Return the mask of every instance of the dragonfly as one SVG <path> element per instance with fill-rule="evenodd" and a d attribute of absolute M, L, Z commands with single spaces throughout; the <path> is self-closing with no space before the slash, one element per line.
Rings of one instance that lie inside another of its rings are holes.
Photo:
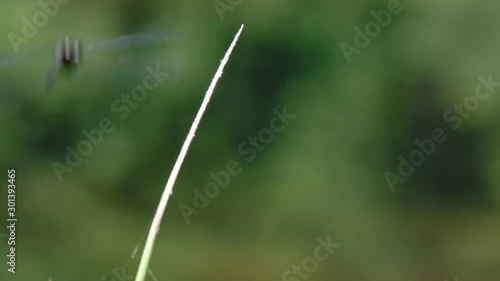
<path fill-rule="evenodd" d="M 37 60 L 41 60 L 46 64 L 50 64 L 50 66 L 46 71 L 45 79 L 43 83 L 45 91 L 49 91 L 60 76 L 63 71 L 70 73 L 79 72 L 85 59 L 100 54 L 104 61 L 106 57 L 115 57 L 115 54 L 128 50 L 139 49 L 154 46 L 171 50 L 171 43 L 179 36 L 171 32 L 142 32 L 138 33 L 125 35 L 109 39 L 99 40 L 91 43 L 87 45 L 78 38 L 67 36 L 56 41 L 51 58 L 46 54 L 39 51 L 27 51 L 9 55 L 0 56 L 0 70 L 7 69 L 17 66 L 23 63 L 28 63 Z M 127 62 L 127 55 L 116 59 L 115 71 L 119 72 L 124 70 L 123 64 Z M 108 65 L 109 60 L 103 63 Z M 181 78 L 176 77 L 177 80 Z"/>

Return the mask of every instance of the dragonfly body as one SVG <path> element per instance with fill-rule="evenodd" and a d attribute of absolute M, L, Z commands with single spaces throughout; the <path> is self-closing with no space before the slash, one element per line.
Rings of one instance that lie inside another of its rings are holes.
<path fill-rule="evenodd" d="M 80 64 L 81 60 L 82 50 L 81 41 L 77 39 L 73 39 L 68 36 L 67 35 L 64 39 L 60 40 L 56 43 L 54 54 L 54 58 L 52 67 L 48 74 L 47 81 L 48 79 L 48 86 L 51 86 L 58 74 L 61 68 L 64 68 L 70 71 L 75 68 Z"/>
<path fill-rule="evenodd" d="M 73 65 L 78 65 L 80 61 L 80 54 L 82 49 L 80 41 L 77 39 L 72 39 L 67 36 L 61 41 L 63 42 L 59 41 L 56 47 L 56 55 L 55 59 L 61 61 L 62 65 L 69 67 Z"/>

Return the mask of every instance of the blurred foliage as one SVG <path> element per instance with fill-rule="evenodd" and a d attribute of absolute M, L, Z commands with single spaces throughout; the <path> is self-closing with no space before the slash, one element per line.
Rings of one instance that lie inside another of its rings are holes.
<path fill-rule="evenodd" d="M 244 1 L 220 19 L 211 1 L 70 1 L 20 49 L 27 59 L 0 69 L 1 131 L 0 163 L 4 180 L 8 166 L 17 169 L 18 218 L 18 273 L 12 275 L 1 269 L 0 280 L 97 281 L 125 263 L 151 221 L 167 178 L 203 96 L 224 53 L 241 23 L 247 25 L 214 95 L 183 166 L 166 213 L 150 267 L 159 280 L 281 280 L 283 272 L 310 256 L 318 237 L 330 236 L 342 246 L 308 278 L 312 280 L 453 280 L 491 280 L 500 279 L 500 175 L 500 110 L 500 99 L 496 92 L 454 132 L 443 121 L 443 113 L 474 92 L 480 75 L 500 80 L 497 1 L 403 1 L 404 10 L 348 64 L 339 46 L 342 41 L 352 45 L 356 26 L 362 28 L 373 19 L 369 12 L 387 8 L 387 1 Z M 78 73 L 62 73 L 49 93 L 41 86 L 52 61 L 53 43 L 62 36 L 77 36 L 84 44 L 135 32 L 169 31 L 173 38 L 165 44 L 154 44 L 86 57 Z M 436 127 L 446 128 L 448 139 L 403 183 L 398 183 L 394 193 L 390 191 L 383 172 L 397 170 L 399 154 L 407 157 L 416 147 L 413 140 L 428 138 Z M 123 121 L 109 109 L 112 102 L 142 83 L 146 67 L 159 65 L 182 78 L 182 83 L 170 80 L 155 89 Z M 178 208 L 181 203 L 192 205 L 193 188 L 202 189 L 211 179 L 208 173 L 224 170 L 228 161 L 239 161 L 243 171 L 186 225 Z M 103 118 L 111 118 L 116 127 L 73 172 L 64 174 L 64 182 L 58 180 L 51 165 L 54 161 L 64 162 L 67 146 L 75 148 L 84 137 L 81 131 L 96 129 Z M 297 117 L 249 164 L 238 151 L 239 144 L 269 125 L 274 109 L 286 108 Z M 35 0 L 3 1 L 0 5 L 0 53 L 14 53 L 7 36 L 11 31 L 21 35 L 22 17 L 30 17 L 40 9 Z M 2 265 L 6 261 L 2 240 Z"/>

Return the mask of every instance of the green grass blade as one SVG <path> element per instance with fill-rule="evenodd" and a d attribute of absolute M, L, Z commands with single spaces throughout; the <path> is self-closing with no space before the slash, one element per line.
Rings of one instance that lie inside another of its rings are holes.
<path fill-rule="evenodd" d="M 217 83 L 230 56 L 243 29 L 244 25 L 242 25 L 226 53 L 206 93 L 203 101 L 193 122 L 173 168 L 167 182 L 155 215 L 150 229 L 148 235 L 139 266 L 135 281 L 144 281 L 146 276 L 154 246 L 155 240 L 160 228 L 161 221 L 175 182 L 183 162 L 195 133 L 212 95 Z"/>

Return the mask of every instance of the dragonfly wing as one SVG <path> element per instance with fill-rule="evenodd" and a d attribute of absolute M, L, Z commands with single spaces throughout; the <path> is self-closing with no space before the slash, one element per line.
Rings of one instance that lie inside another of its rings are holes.
<path fill-rule="evenodd" d="M 55 49 L 54 55 L 53 62 L 52 66 L 47 75 L 47 82 L 46 87 L 48 91 L 51 86 L 52 86 L 59 72 L 61 65 L 63 57 L 63 47 L 61 42 L 58 42 Z"/>
<path fill-rule="evenodd" d="M 24 61 L 25 61 L 28 56 L 29 55 L 25 52 L 23 52 L 19 54 L 14 54 L 4 55 L 0 56 L 0 69 L 3 69 L 8 67 L 14 64 L 20 63 Z"/>
<path fill-rule="evenodd" d="M 47 70 L 52 59 L 52 53 L 48 57 L 47 48 L 43 47 L 32 48 L 22 51 L 17 54 L 13 54 L 4 56 L 0 56 L 0 89 L 7 91 L 26 91 L 33 92 L 38 91 L 43 84 L 45 84 Z"/>
<path fill-rule="evenodd" d="M 140 33 L 122 36 L 115 38 L 107 40 L 103 40 L 95 42 L 89 45 L 86 49 L 86 53 L 117 50 L 129 48 L 138 47 L 150 44 L 165 42 L 169 42 L 173 38 L 173 34 L 165 32 L 150 32 L 148 33 Z"/>
<path fill-rule="evenodd" d="M 166 80 L 176 85 L 180 83 L 174 74 L 175 72 L 174 54 L 175 44 L 171 44 L 177 37 L 176 33 L 162 32 L 152 31 L 126 35 L 111 39 L 98 41 L 83 47 L 83 54 L 86 72 L 95 77 L 99 72 L 100 78 L 105 77 L 111 81 L 131 81 L 130 78 L 134 79 L 147 74 L 146 66 L 156 67 L 160 63 L 163 69 L 172 75 L 166 78 Z M 87 83 L 88 86 L 93 83 Z"/>

